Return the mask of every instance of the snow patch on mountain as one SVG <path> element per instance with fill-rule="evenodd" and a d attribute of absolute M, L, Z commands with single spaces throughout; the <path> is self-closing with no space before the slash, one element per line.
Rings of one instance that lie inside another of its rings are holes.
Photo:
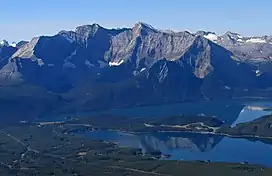
<path fill-rule="evenodd" d="M 7 40 L 1 40 L 0 43 L 1 46 L 9 46 L 9 44 Z"/>
<path fill-rule="evenodd" d="M 146 70 L 146 68 L 143 68 L 139 71 L 142 72 Z"/>
<path fill-rule="evenodd" d="M 243 38 L 239 33 L 237 36 L 239 39 L 238 40 Z"/>
<path fill-rule="evenodd" d="M 208 33 L 210 34 L 204 35 L 205 38 L 214 42 L 217 42 L 218 38 L 218 36 L 217 35 L 213 33 Z"/>
<path fill-rule="evenodd" d="M 0 46 L 8 46 L 17 47 L 17 43 L 16 42 L 12 42 L 10 45 L 9 42 L 7 40 L 3 39 L 4 40 L 0 40 Z"/>
<path fill-rule="evenodd" d="M 261 76 L 261 71 L 260 70 L 256 70 L 256 72 L 255 70 L 256 76 Z"/>
<path fill-rule="evenodd" d="M 148 29 L 154 31 L 159 31 L 151 25 L 143 22 L 139 22 L 137 23 L 136 23 L 135 27 L 139 29 L 146 28 L 144 29 Z"/>
<path fill-rule="evenodd" d="M 267 43 L 264 39 L 258 38 L 251 38 L 245 41 L 248 43 Z"/>
<path fill-rule="evenodd" d="M 125 60 L 121 60 L 117 62 L 109 62 L 109 66 L 117 66 L 121 65 L 124 61 Z"/>
<path fill-rule="evenodd" d="M 17 47 L 17 43 L 16 42 L 12 42 L 10 45 L 10 46 L 15 47 Z"/>

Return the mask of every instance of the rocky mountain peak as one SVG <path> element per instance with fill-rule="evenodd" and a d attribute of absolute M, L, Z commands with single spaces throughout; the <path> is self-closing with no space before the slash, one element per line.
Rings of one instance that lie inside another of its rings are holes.
<path fill-rule="evenodd" d="M 79 26 L 73 31 L 62 31 L 53 36 L 43 36 L 35 38 L 28 42 L 23 42 L 18 48 L 19 42 L 16 48 L 9 46 L 0 47 L 0 85 L 18 83 L 22 81 L 26 85 L 33 85 L 52 92 L 65 92 L 76 91 L 74 99 L 87 103 L 89 107 L 97 102 L 108 105 L 120 102 L 134 105 L 134 101 L 142 103 L 150 100 L 157 103 L 161 101 L 165 102 L 186 100 L 203 97 L 214 97 L 231 94 L 233 87 L 240 90 L 257 88 L 260 84 L 265 88 L 271 86 L 271 73 L 265 74 L 270 65 L 266 64 L 265 69 L 260 68 L 256 73 L 256 67 L 249 64 L 246 59 L 257 61 L 270 61 L 272 46 L 262 40 L 268 41 L 269 36 L 263 38 L 245 37 L 241 38 L 239 34 L 230 32 L 220 36 L 213 32 L 200 31 L 195 34 L 187 32 L 166 32 L 159 30 L 145 23 L 140 22 L 135 24 L 133 28 L 111 29 L 104 28 L 97 24 Z M 127 98 L 122 98 L 131 93 L 135 94 Z M 244 42 L 237 43 L 240 39 Z"/>
<path fill-rule="evenodd" d="M 243 39 L 243 37 L 238 33 L 227 31 L 222 37 L 226 39 L 227 39 L 231 40 L 235 42 L 235 41 L 239 41 Z"/>
<path fill-rule="evenodd" d="M 205 35 L 212 34 L 216 35 L 216 33 L 215 32 L 207 31 L 199 30 L 201 31 L 198 31 L 194 34 L 204 36 Z"/>
<path fill-rule="evenodd" d="M 151 25 L 143 22 L 139 22 L 135 24 L 135 27 L 146 29 L 151 30 L 157 31 L 157 29 L 156 29 Z"/>
<path fill-rule="evenodd" d="M 242 38 L 242 37 L 239 33 L 228 31 L 224 34 L 227 35 L 232 36 L 236 36 L 240 38 Z"/>
<path fill-rule="evenodd" d="M 0 45 L 0 69 L 6 64 L 8 63 L 8 60 L 12 55 L 13 54 L 17 51 L 17 48 L 7 45 Z"/>
<path fill-rule="evenodd" d="M 29 42 L 27 41 L 19 41 L 16 45 L 17 48 L 20 48 Z"/>
<path fill-rule="evenodd" d="M 146 23 L 142 22 L 137 22 L 139 23 L 136 23 L 132 29 L 134 32 L 135 33 L 140 35 L 141 34 L 146 34 L 152 32 L 150 33 L 155 33 L 159 31 L 150 25 Z"/>
<path fill-rule="evenodd" d="M 86 37 L 87 39 L 90 36 L 94 36 L 97 31 L 101 29 L 105 29 L 98 24 L 95 23 L 91 25 L 84 25 L 76 27 L 75 32 L 81 35 Z"/>
<path fill-rule="evenodd" d="M 199 31 L 195 33 L 196 35 L 201 36 L 216 43 L 217 43 L 220 38 L 219 37 L 215 32 L 205 31 Z"/>
<path fill-rule="evenodd" d="M 3 39 L 4 40 L 0 40 L 0 46 L 9 46 L 9 45 L 8 41 Z"/>
<path fill-rule="evenodd" d="M 36 45 L 40 39 L 42 37 L 36 37 L 32 39 L 29 43 L 25 43 L 21 48 L 20 47 L 18 51 L 13 54 L 12 58 L 35 58 L 34 51 L 34 49 Z"/>
<path fill-rule="evenodd" d="M 15 47 L 13 48 L 17 47 L 17 43 L 15 42 L 9 43 L 7 40 L 3 39 L 4 40 L 0 40 L 0 46 L 6 46 Z"/>

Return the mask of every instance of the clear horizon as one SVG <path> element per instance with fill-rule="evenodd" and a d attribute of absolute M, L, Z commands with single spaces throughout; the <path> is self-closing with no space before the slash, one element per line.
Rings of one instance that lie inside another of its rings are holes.
<path fill-rule="evenodd" d="M 0 21 L 1 21 L 0 34 L 0 39 L 5 39 L 9 41 L 31 40 L 33 37 L 43 35 L 53 35 L 57 33 L 61 30 L 72 30 L 81 25 L 97 23 L 106 28 L 113 28 L 132 27 L 139 21 L 147 23 L 158 29 L 178 31 L 186 31 L 195 32 L 201 30 L 214 32 L 220 35 L 228 31 L 237 32 L 244 36 L 255 36 L 272 35 L 272 26 L 270 23 L 272 12 L 270 9 L 272 6 L 272 1 L 266 0 L 261 2 L 255 1 L 239 1 L 229 0 L 226 2 L 221 2 L 214 0 L 207 0 L 204 2 L 200 0 L 189 1 L 181 0 L 168 0 L 167 2 L 152 0 L 148 1 L 140 0 L 137 2 L 128 2 L 124 0 L 115 0 L 114 2 L 105 0 L 95 1 L 82 0 L 78 2 L 70 0 L 51 0 L 43 1 L 27 0 L 23 1 L 19 0 L 14 0 L 10 1 L 5 1 L 1 2 Z"/>

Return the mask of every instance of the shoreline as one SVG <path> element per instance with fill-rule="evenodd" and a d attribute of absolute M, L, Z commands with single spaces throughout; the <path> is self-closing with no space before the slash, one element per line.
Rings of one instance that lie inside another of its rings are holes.
<path fill-rule="evenodd" d="M 103 113 L 107 114 L 107 112 L 111 111 L 128 110 L 136 108 L 151 108 L 161 106 L 170 106 L 180 104 L 192 103 L 207 102 L 215 102 L 219 101 L 220 103 L 220 99 L 213 99 L 215 100 L 209 99 L 197 99 L 195 100 L 175 101 L 171 102 L 155 103 L 145 104 L 137 105 L 129 107 L 125 107 L 107 108 L 96 108 L 85 110 L 80 111 L 83 115 L 84 116 L 88 116 L 92 114 Z M 239 97 L 225 98 L 221 99 L 224 101 L 242 101 L 246 100 L 253 101 L 264 101 L 271 100 L 272 102 L 272 97 L 268 97 L 248 96 L 240 96 L 242 97 L 237 96 Z M 70 116 L 78 115 L 78 112 L 74 110 L 70 111 L 63 110 L 65 111 L 53 111 L 49 116 L 60 116 L 64 114 Z M 48 117 L 48 115 L 46 115 L 41 118 L 42 119 Z"/>
<path fill-rule="evenodd" d="M 248 138 L 255 139 L 268 139 L 272 140 L 272 135 L 271 137 L 267 136 L 268 137 L 264 136 L 248 135 L 233 135 L 225 133 L 210 132 L 200 131 L 156 131 L 156 133 L 185 133 L 200 134 L 213 135 L 225 137 L 236 138 L 244 139 Z M 116 132 L 127 133 L 135 135 L 140 134 L 144 134 L 153 133 L 151 132 L 135 132 L 131 131 L 117 130 L 109 129 L 106 131 Z M 102 129 L 101 131 L 103 131 Z"/>
<path fill-rule="evenodd" d="M 272 140 L 272 136 L 268 136 L 250 135 L 237 135 L 225 133 L 217 132 L 199 131 L 193 131 L 189 130 L 179 131 L 178 130 L 172 131 L 165 131 L 161 130 L 163 131 L 154 131 L 157 133 L 184 133 L 201 134 L 212 135 L 223 136 L 233 138 L 240 138 L 247 139 L 245 138 L 258 139 L 267 139 Z M 48 122 L 45 122 L 33 123 L 39 126 L 40 125 L 64 125 L 73 126 L 92 127 L 93 129 L 93 126 L 88 124 L 71 124 L 67 123 L 64 121 L 55 121 L 57 122 L 52 121 Z M 102 129 L 96 128 L 99 129 L 94 131 L 105 131 L 118 132 L 131 134 L 135 135 L 139 134 L 143 134 L 154 133 L 153 131 L 146 131 L 138 132 L 125 130 L 111 129 Z"/>

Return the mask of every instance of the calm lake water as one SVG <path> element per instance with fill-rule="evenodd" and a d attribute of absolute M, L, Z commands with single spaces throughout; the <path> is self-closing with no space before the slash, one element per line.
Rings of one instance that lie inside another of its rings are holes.
<path fill-rule="evenodd" d="M 237 139 L 213 135 L 178 133 L 158 133 L 135 135 L 120 132 L 98 131 L 93 132 L 86 132 L 86 135 L 92 139 L 96 139 L 116 142 L 123 146 L 140 148 L 144 151 L 160 150 L 162 153 L 172 155 L 169 159 L 178 160 L 206 160 L 232 162 L 248 162 L 254 164 L 259 164 L 272 167 L 272 145 L 259 142 L 255 142 L 244 139 Z M 250 121 L 262 116 L 265 115 L 271 114 L 271 112 L 264 111 L 263 109 L 272 107 L 272 101 L 254 101 L 238 100 L 236 101 L 214 101 L 194 102 L 177 104 L 156 106 L 125 109 L 117 109 L 100 112 L 77 113 L 72 115 L 83 116 L 88 116 L 101 113 L 127 116 L 132 117 L 161 118 L 173 115 L 185 114 L 186 115 L 194 115 L 213 116 L 233 126 L 239 123 Z M 63 117 L 58 116 L 58 120 Z M 56 120 L 56 116 L 52 118 Z"/>
<path fill-rule="evenodd" d="M 232 126 L 234 126 L 239 123 L 248 122 L 253 120 L 257 118 L 262 116 L 269 115 L 272 113 L 271 111 L 264 111 L 263 109 L 272 107 L 272 102 L 270 101 L 261 101 L 259 102 L 253 102 L 247 103 L 245 107 L 243 108 L 239 114 L 238 118 L 236 119 L 234 123 L 232 123 Z"/>
<path fill-rule="evenodd" d="M 49 120 L 66 120 L 66 116 L 70 116 L 85 117 L 94 116 L 98 114 L 108 114 L 126 116 L 135 118 L 139 117 L 154 118 L 161 118 L 173 115 L 196 115 L 211 116 L 216 117 L 221 120 L 231 125 L 243 122 L 250 121 L 261 116 L 266 115 L 272 113 L 256 108 L 252 109 L 248 107 L 272 107 L 272 101 L 262 101 L 240 100 L 230 100 L 228 101 L 206 101 L 192 102 L 173 104 L 154 106 L 140 107 L 124 109 L 115 109 L 103 111 L 80 112 L 65 114 L 50 115 L 36 120 L 40 121 Z"/>
<path fill-rule="evenodd" d="M 119 132 L 105 131 L 96 131 L 92 132 L 86 132 L 85 134 L 92 139 L 107 140 L 105 141 L 117 142 L 121 146 L 126 146 L 130 147 L 141 148 L 145 152 L 154 150 L 158 150 L 165 154 L 171 154 L 170 160 L 209 160 L 214 161 L 237 162 L 248 162 L 252 164 L 258 164 L 267 166 L 272 167 L 272 145 L 261 143 L 263 142 L 255 142 L 244 139 L 232 138 L 213 135 L 199 134 L 177 133 L 158 133 L 148 134 L 134 135 L 126 133 Z"/>
<path fill-rule="evenodd" d="M 270 145 L 258 141 L 256 142 L 245 139 L 231 138 L 214 135 L 181 133 L 158 133 L 135 135 L 120 132 L 100 131 L 93 132 L 87 132 L 86 135 L 92 139 L 96 139 L 110 141 L 119 143 L 122 146 L 126 146 L 140 148 L 144 151 L 158 150 L 165 154 L 171 154 L 170 160 L 206 160 L 232 162 L 248 162 L 254 164 L 259 164 L 272 167 L 272 140 Z M 192 115 L 199 114 L 217 117 L 233 126 L 239 123 L 250 121 L 262 116 L 265 115 L 271 114 L 271 112 L 263 111 L 264 107 L 272 107 L 272 102 L 268 101 L 250 102 L 237 101 L 235 102 L 207 102 L 193 103 L 169 105 L 137 108 L 121 110 L 115 110 L 107 111 L 107 113 L 140 117 L 144 116 L 158 118 L 176 114 L 185 114 Z"/>

